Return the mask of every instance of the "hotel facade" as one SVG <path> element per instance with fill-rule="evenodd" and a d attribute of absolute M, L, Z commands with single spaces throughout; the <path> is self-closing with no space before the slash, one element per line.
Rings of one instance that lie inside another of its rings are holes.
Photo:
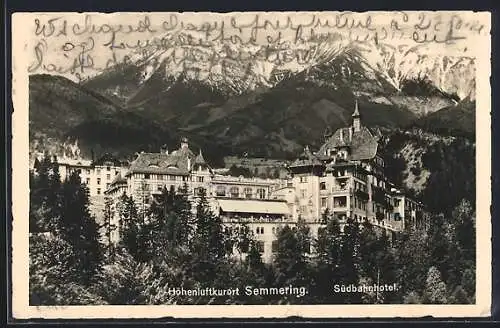
<path fill-rule="evenodd" d="M 120 240 L 120 218 L 118 208 L 122 194 L 132 196 L 139 211 L 145 211 L 155 196 L 160 194 L 163 188 L 178 188 L 187 185 L 189 200 L 195 203 L 202 187 L 204 189 L 213 212 L 222 218 L 226 231 L 240 229 L 244 222 L 250 229 L 264 260 L 269 261 L 276 248 L 276 233 L 285 225 L 295 226 L 300 218 L 309 226 L 313 238 L 317 235 L 323 213 L 327 211 L 338 218 L 341 226 L 350 218 L 361 223 L 366 220 L 388 232 L 402 231 L 409 225 L 424 229 L 428 221 L 423 205 L 396 188 L 384 175 L 384 162 L 379 145 L 379 134 L 362 124 L 361 116 L 356 102 L 351 126 L 345 127 L 325 136 L 325 142 L 317 152 L 313 152 L 306 146 L 302 154 L 288 166 L 289 177 L 285 179 L 269 179 L 234 177 L 216 173 L 205 160 L 200 149 L 196 154 L 191 150 L 186 138 L 182 139 L 179 149 L 170 152 L 165 148 L 156 153 L 141 152 L 129 165 L 106 156 L 95 162 L 80 162 L 60 161 L 59 165 L 62 179 L 75 170 L 80 173 L 83 183 L 88 184 L 91 200 L 109 199 L 112 218 L 110 224 L 117 228 L 111 233 L 110 242 L 115 243 Z"/>

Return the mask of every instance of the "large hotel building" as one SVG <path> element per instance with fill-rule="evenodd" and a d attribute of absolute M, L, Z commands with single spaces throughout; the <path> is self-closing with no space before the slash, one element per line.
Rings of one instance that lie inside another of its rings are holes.
<path fill-rule="evenodd" d="M 265 260 L 271 259 L 275 247 L 276 233 L 283 225 L 295 225 L 300 217 L 310 226 L 312 235 L 316 236 L 321 224 L 322 214 L 327 210 L 344 224 L 349 217 L 361 223 L 366 220 L 388 232 L 402 231 L 407 225 L 423 228 L 427 222 L 423 205 L 393 186 L 384 176 L 384 160 L 380 153 L 377 133 L 364 126 L 356 103 L 351 126 L 338 129 L 335 133 L 326 136 L 325 142 L 316 153 L 306 147 L 301 155 L 288 166 L 289 175 L 288 179 L 269 179 L 234 177 L 216 173 L 205 160 L 200 149 L 196 153 L 190 149 L 187 138 L 182 139 L 179 149 L 170 152 L 165 148 L 156 153 L 139 153 L 134 161 L 127 165 L 108 157 L 92 162 L 59 160 L 59 165 L 62 179 L 73 170 L 79 170 L 82 181 L 88 185 L 91 200 L 103 204 L 104 197 L 111 199 L 113 215 L 112 224 L 117 227 L 111 238 L 111 243 L 120 239 L 120 218 L 116 206 L 124 193 L 132 196 L 140 211 L 148 207 L 152 199 L 164 188 L 188 186 L 189 199 L 195 202 L 201 188 L 204 188 L 214 213 L 222 217 L 226 229 L 238 229 L 242 222 L 246 222 L 258 242 L 259 248 Z"/>

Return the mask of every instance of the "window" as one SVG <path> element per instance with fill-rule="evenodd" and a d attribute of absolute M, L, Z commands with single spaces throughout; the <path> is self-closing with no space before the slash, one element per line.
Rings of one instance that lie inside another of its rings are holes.
<path fill-rule="evenodd" d="M 119 171 L 117 169 L 115 172 L 115 175 L 118 175 L 119 173 Z"/>
<path fill-rule="evenodd" d="M 260 253 L 264 253 L 264 242 L 262 241 L 257 241 L 256 244 L 257 248 L 259 252 Z"/>
<path fill-rule="evenodd" d="M 101 174 L 101 170 L 99 167 L 96 171 L 96 172 L 99 176 Z"/>
<path fill-rule="evenodd" d="M 263 199 L 265 199 L 266 195 L 266 190 L 262 188 L 258 188 L 260 189 L 257 189 L 257 192 L 258 198 Z"/>
<path fill-rule="evenodd" d="M 326 190 L 327 189 L 326 186 L 326 182 L 321 182 L 320 185 L 320 190 Z"/>
<path fill-rule="evenodd" d="M 175 181 L 176 180 L 176 176 L 174 175 L 170 175 L 170 181 Z"/>
<path fill-rule="evenodd" d="M 256 234 L 260 234 L 260 227 L 257 227 L 256 230 Z"/>
<path fill-rule="evenodd" d="M 106 177 L 107 180 L 110 180 L 111 177 L 110 174 L 107 174 Z"/>
<path fill-rule="evenodd" d="M 108 171 L 110 171 L 111 167 L 110 169 L 110 166 L 107 166 L 106 169 Z"/>
<path fill-rule="evenodd" d="M 277 240 L 273 240 L 275 241 L 272 241 L 272 252 L 275 253 L 278 251 L 278 245 L 279 245 Z"/>
<path fill-rule="evenodd" d="M 346 196 L 341 196 L 343 197 L 334 197 L 334 207 L 345 207 L 347 205 L 347 201 Z"/>
<path fill-rule="evenodd" d="M 97 184 L 100 185 L 101 183 L 101 178 L 97 178 Z"/>
<path fill-rule="evenodd" d="M 263 234 L 264 234 L 264 227 L 261 227 L 260 229 L 260 233 Z"/>
<path fill-rule="evenodd" d="M 106 183 L 106 189 L 109 189 L 110 183 Z"/>
<path fill-rule="evenodd" d="M 157 190 L 160 191 L 162 191 L 163 187 L 161 184 L 158 184 L 157 186 Z"/>
<path fill-rule="evenodd" d="M 204 188 L 200 187 L 194 189 L 195 195 L 200 196 L 204 190 Z"/>
<path fill-rule="evenodd" d="M 238 198 L 239 196 L 239 191 L 238 187 L 231 187 L 230 190 L 230 194 L 232 198 Z"/>
<path fill-rule="evenodd" d="M 91 173 L 90 169 L 87 169 L 86 172 L 88 175 Z"/>
<path fill-rule="evenodd" d="M 321 207 L 323 208 L 327 207 L 327 198 L 325 197 L 323 198 L 321 198 Z"/>
<path fill-rule="evenodd" d="M 244 192 L 245 198 L 250 199 L 248 198 L 252 198 L 252 193 L 253 195 L 252 188 L 246 187 L 245 189 L 244 187 Z"/>
<path fill-rule="evenodd" d="M 182 181 L 188 181 L 188 177 L 187 176 L 183 176 L 182 179 Z"/>
<path fill-rule="evenodd" d="M 86 184 L 90 184 L 90 178 L 86 178 Z"/>
<path fill-rule="evenodd" d="M 305 205 L 301 205 L 303 206 L 300 206 L 300 212 L 301 214 L 305 214 L 307 210 L 307 207 Z"/>
<path fill-rule="evenodd" d="M 202 182 L 200 183 L 204 182 L 204 177 L 197 177 L 197 182 Z"/>
<path fill-rule="evenodd" d="M 306 194 L 307 190 L 305 189 L 301 189 L 300 192 L 300 197 L 302 198 L 306 198 Z"/>
<path fill-rule="evenodd" d="M 101 188 L 97 188 L 97 194 L 100 195 L 101 193 Z"/>
<path fill-rule="evenodd" d="M 306 183 L 307 181 L 307 176 L 303 176 L 301 177 L 300 178 L 300 182 L 302 183 Z"/>
<path fill-rule="evenodd" d="M 216 191 L 216 196 L 225 196 L 226 190 L 224 186 L 217 186 Z"/>
<path fill-rule="evenodd" d="M 150 179 L 150 174 L 145 174 L 144 177 L 146 179 Z"/>

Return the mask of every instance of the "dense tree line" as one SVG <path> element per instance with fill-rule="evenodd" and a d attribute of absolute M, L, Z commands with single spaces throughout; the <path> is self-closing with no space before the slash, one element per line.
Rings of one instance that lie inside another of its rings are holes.
<path fill-rule="evenodd" d="M 124 194 L 116 210 L 120 217 L 120 242 L 109 252 L 105 252 L 99 233 L 99 226 L 89 213 L 87 189 L 80 183 L 77 173 L 60 182 L 56 163 L 47 158 L 37 164 L 37 174 L 31 174 L 30 209 L 30 301 L 31 305 L 78 304 L 294 304 L 439 303 L 473 303 L 475 299 L 475 213 L 469 201 L 463 199 L 449 215 L 435 215 L 427 231 L 408 229 L 396 235 L 390 235 L 367 222 L 359 223 L 350 219 L 343 223 L 326 211 L 322 216 L 323 224 L 315 237 L 307 224 L 300 219 L 296 225 L 284 225 L 276 232 L 277 242 L 271 263 L 263 262 L 257 241 L 247 224 L 229 227 L 224 225 L 220 217 L 213 215 L 204 192 L 193 204 L 189 198 L 187 188 L 163 190 L 144 214 L 130 197 Z M 244 286 L 263 287 L 290 286 L 307 288 L 308 293 L 302 297 L 295 295 L 245 295 Z M 240 294 L 227 296 L 188 296 L 169 293 L 170 288 L 182 288 L 186 289 L 209 288 L 240 288 Z M 336 286 L 374 285 L 397 285 L 395 291 L 335 292 Z"/>

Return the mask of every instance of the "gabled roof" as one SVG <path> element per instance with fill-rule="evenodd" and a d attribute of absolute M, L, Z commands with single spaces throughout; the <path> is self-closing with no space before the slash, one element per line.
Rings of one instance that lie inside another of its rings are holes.
<path fill-rule="evenodd" d="M 110 185 L 114 185 L 122 183 L 126 183 L 127 182 L 126 178 L 122 176 L 120 172 L 119 173 L 115 175 L 115 176 L 111 182 Z"/>
<path fill-rule="evenodd" d="M 194 165 L 198 165 L 204 167 L 209 167 L 209 166 L 205 160 L 202 154 L 202 152 L 200 148 L 199 153 L 194 160 L 193 166 Z"/>
<path fill-rule="evenodd" d="M 188 149 L 181 149 L 170 154 L 162 153 L 140 153 L 136 159 L 130 164 L 129 173 L 142 173 L 161 174 L 184 175 L 189 175 L 189 162 L 193 162 L 195 155 Z"/>
<path fill-rule="evenodd" d="M 331 136 L 319 150 L 320 154 L 325 154 L 328 149 L 347 147 L 350 149 L 350 155 L 349 159 L 354 160 L 364 160 L 373 158 L 377 155 L 378 143 L 377 138 L 373 136 L 373 135 L 367 127 L 361 126 L 360 131 L 354 131 L 352 127 L 340 128 Z"/>
<path fill-rule="evenodd" d="M 304 149 L 303 153 L 299 156 L 299 158 L 294 161 L 290 166 L 291 167 L 315 166 L 322 166 L 323 164 L 319 158 L 311 152 L 308 146 L 307 145 Z"/>
<path fill-rule="evenodd" d="M 106 153 L 92 163 L 94 164 L 92 165 L 98 165 L 100 166 L 105 165 L 120 166 L 124 164 L 122 161 L 121 161 L 116 157 L 109 153 Z"/>

